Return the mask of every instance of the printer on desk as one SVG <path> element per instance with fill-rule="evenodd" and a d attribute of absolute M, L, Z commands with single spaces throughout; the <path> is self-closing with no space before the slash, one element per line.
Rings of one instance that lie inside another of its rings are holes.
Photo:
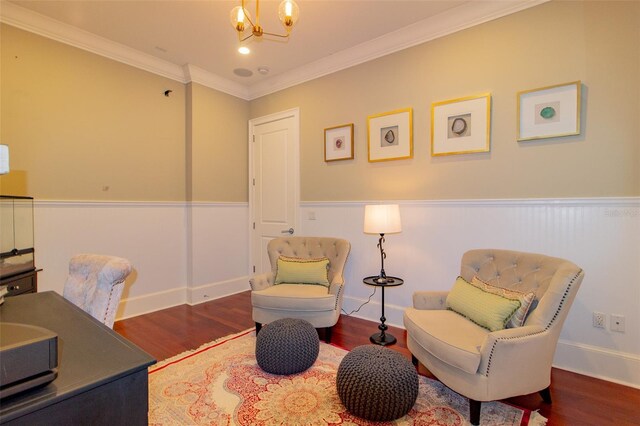
<path fill-rule="evenodd" d="M 0 327 L 0 400 L 22 391 L 48 383 L 57 377 L 58 357 L 57 343 L 58 335 L 44 328 L 30 325 L 1 322 Z"/>

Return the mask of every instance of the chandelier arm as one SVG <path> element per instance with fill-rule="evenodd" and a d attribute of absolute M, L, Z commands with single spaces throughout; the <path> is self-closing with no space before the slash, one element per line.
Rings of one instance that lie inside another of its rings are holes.
<path fill-rule="evenodd" d="M 246 10 L 243 5 L 243 10 L 245 18 L 248 21 L 252 28 L 255 28 L 256 26 L 256 24 L 254 24 Z"/>
<path fill-rule="evenodd" d="M 263 30 L 263 35 L 268 35 L 283 38 L 288 38 L 290 35 L 290 33 L 285 34 L 285 35 L 273 33 L 268 32 L 264 31 Z"/>
<path fill-rule="evenodd" d="M 249 33 L 249 35 L 243 38 L 241 38 L 240 32 L 239 34 L 239 41 L 242 42 L 243 42 L 254 36 L 254 34 L 253 33 Z"/>

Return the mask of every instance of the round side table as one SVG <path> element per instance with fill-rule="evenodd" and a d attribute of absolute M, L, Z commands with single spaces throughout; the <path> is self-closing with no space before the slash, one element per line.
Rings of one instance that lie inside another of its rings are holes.
<path fill-rule="evenodd" d="M 363 279 L 363 283 L 369 285 L 382 288 L 382 314 L 380 319 L 381 323 L 378 327 L 381 332 L 373 334 L 370 338 L 370 342 L 383 346 L 395 344 L 397 340 L 392 334 L 385 333 L 388 327 L 385 323 L 386 320 L 384 310 L 385 301 L 384 298 L 385 287 L 394 287 L 402 285 L 404 283 L 403 279 L 396 277 L 388 277 L 381 278 L 378 276 L 371 276 Z"/>

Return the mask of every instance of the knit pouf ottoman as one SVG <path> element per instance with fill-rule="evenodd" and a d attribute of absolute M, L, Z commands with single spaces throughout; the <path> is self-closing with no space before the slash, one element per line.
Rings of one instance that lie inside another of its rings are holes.
<path fill-rule="evenodd" d="M 361 418 L 373 421 L 390 421 L 400 418 L 409 412 L 417 399 L 418 391 L 418 375 L 415 368 L 410 361 L 397 352 L 381 346 L 366 345 L 357 347 L 350 352 L 343 358 L 337 373 L 337 391 L 340 399 L 349 412 Z"/>
<path fill-rule="evenodd" d="M 299 319 L 285 318 L 270 323 L 264 326 L 258 334 L 256 342 L 256 357 L 258 365 L 266 372 L 281 375 L 288 375 L 303 372 L 313 365 L 319 355 L 319 339 L 317 331 L 309 322 Z"/>

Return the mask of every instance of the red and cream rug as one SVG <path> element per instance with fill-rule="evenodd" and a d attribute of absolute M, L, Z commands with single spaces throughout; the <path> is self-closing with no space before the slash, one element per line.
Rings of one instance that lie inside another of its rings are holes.
<path fill-rule="evenodd" d="M 194 351 L 181 354 L 149 368 L 149 425 L 212 425 L 283 426 L 306 425 L 313 426 L 336 425 L 434 425 L 443 426 L 468 424 L 468 401 L 450 390 L 437 381 L 421 376 L 418 399 L 412 410 L 405 416 L 393 422 L 379 423 L 363 420 L 348 413 L 337 395 L 335 379 L 338 366 L 347 351 L 321 342 L 319 357 L 310 369 L 297 375 L 281 376 L 266 373 L 258 367 L 255 357 L 255 332 L 251 330 L 209 343 Z M 537 413 L 498 402 L 482 403 L 481 425 L 544 425 L 547 421 Z"/>

